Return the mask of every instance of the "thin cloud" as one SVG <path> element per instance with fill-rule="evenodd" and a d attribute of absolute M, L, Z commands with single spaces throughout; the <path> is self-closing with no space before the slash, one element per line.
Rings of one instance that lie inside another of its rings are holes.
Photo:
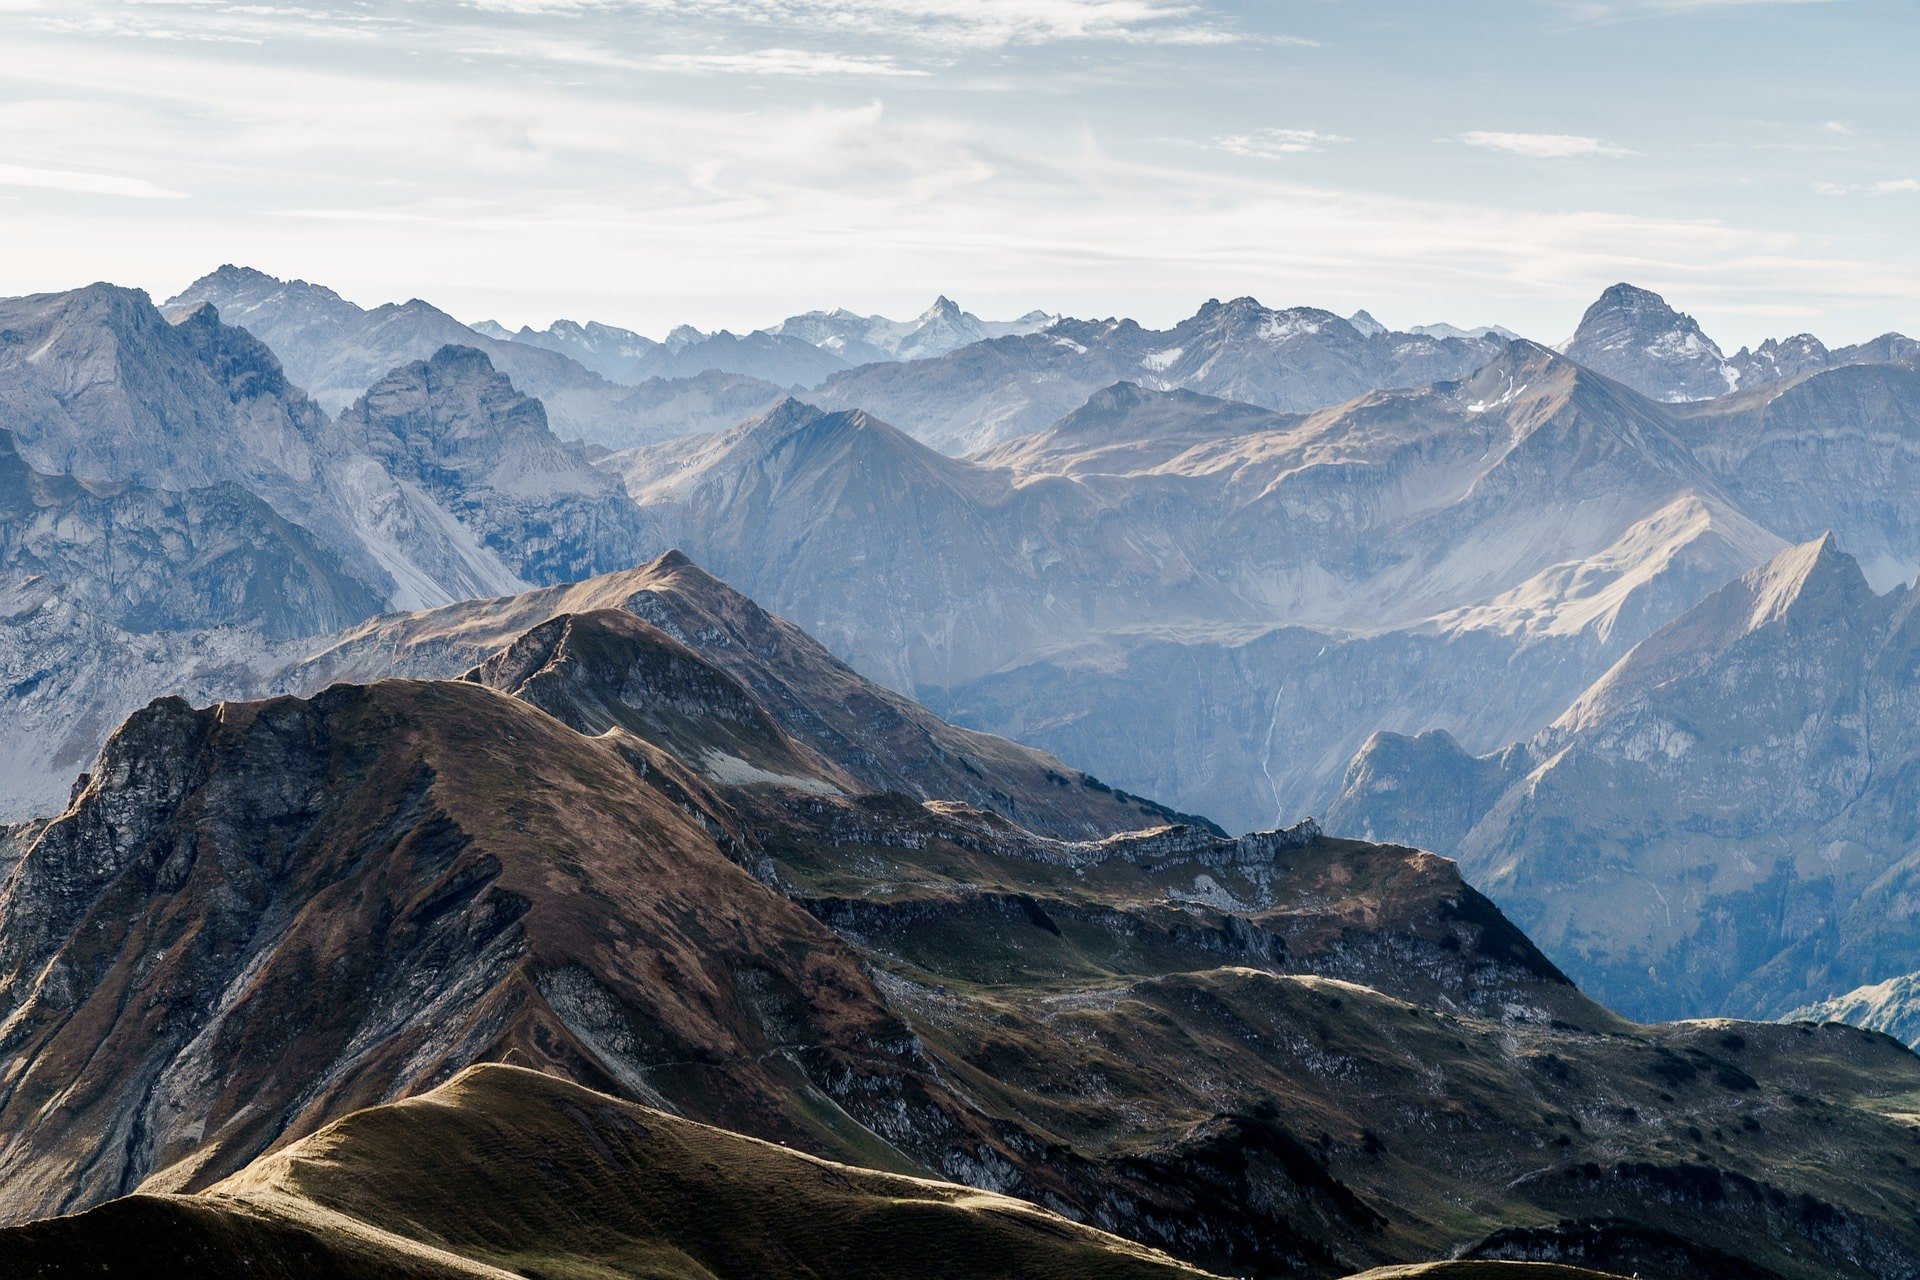
<path fill-rule="evenodd" d="M 186 199 L 186 193 L 164 188 L 143 179 L 124 176 L 0 163 L 0 186 L 58 191 L 74 194 L 153 200 Z"/>
<path fill-rule="evenodd" d="M 1310 129 L 1263 128 L 1244 133 L 1223 136 L 1215 139 L 1213 145 L 1219 149 L 1247 157 L 1274 159 L 1292 155 L 1325 151 L 1328 147 L 1348 143 L 1351 138 Z"/>
<path fill-rule="evenodd" d="M 1841 2 L 1841 0 L 1558 0 L 1559 5 L 1580 20 L 1597 23 L 1642 18 L 1677 17 L 1743 8 L 1803 6 Z"/>
<path fill-rule="evenodd" d="M 1815 184 L 1814 189 L 1817 194 L 1834 197 L 1843 197 L 1858 194 L 1882 196 L 1920 193 L 1920 179 L 1909 177 L 1865 183 L 1849 184 L 1825 182 Z"/>
<path fill-rule="evenodd" d="M 1459 135 L 1457 141 L 1467 145 L 1537 159 L 1564 159 L 1589 156 L 1619 157 L 1633 154 L 1629 149 L 1607 143 L 1596 137 L 1575 135 L 1497 131 L 1470 131 Z"/>
<path fill-rule="evenodd" d="M 924 70 L 899 66 L 891 57 L 872 55 L 854 55 L 790 49 L 772 48 L 734 54 L 661 54 L 652 59 L 655 64 L 670 69 L 703 72 L 796 76 L 817 76 L 856 75 L 890 77 L 924 77 L 930 74 Z"/>
<path fill-rule="evenodd" d="M 724 8 L 731 21 L 802 31 L 887 39 L 905 39 L 947 47 L 981 50 L 1069 41 L 1108 41 L 1141 44 L 1205 45 L 1233 43 L 1245 37 L 1209 18 L 1204 5 L 1191 0 L 736 0 Z M 711 0 L 615 0 L 625 7 L 697 19 L 716 16 Z"/>

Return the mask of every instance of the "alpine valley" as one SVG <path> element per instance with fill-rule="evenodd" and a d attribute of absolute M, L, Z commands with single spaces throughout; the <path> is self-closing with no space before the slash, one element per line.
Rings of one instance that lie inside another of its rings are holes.
<path fill-rule="evenodd" d="M 1610 287 L 1557 349 L 1510 333 L 1215 299 L 1167 330 L 1044 312 L 986 321 L 943 296 L 913 320 L 818 309 L 743 335 L 678 327 L 659 341 L 599 320 L 467 325 L 422 300 L 364 307 L 323 286 L 225 265 L 165 303 L 111 284 L 0 301 L 0 1277 L 887 1277 L 1913 1280 L 1920 1265 L 1920 861 L 1920 345 L 1897 334 L 1834 348 L 1805 333 L 1732 354 L 1647 290 Z"/>

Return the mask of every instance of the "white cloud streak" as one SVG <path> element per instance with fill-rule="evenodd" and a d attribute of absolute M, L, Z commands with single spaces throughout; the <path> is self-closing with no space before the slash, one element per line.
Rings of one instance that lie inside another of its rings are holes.
<path fill-rule="evenodd" d="M 654 64 L 670 69 L 703 72 L 795 76 L 863 76 L 924 78 L 931 74 L 925 70 L 900 66 L 890 57 L 882 55 L 856 55 L 789 49 L 772 48 L 740 53 L 712 54 L 660 54 L 653 59 Z"/>
<path fill-rule="evenodd" d="M 1222 136 L 1214 140 L 1214 147 L 1234 154 L 1254 158 L 1274 159 L 1294 155 L 1321 151 L 1351 141 L 1349 137 L 1308 129 L 1262 128 L 1243 133 Z"/>
<path fill-rule="evenodd" d="M 0 163 L 0 186 L 54 191 L 80 195 L 149 200 L 174 200 L 188 198 L 185 193 L 162 187 L 142 178 L 4 163 Z"/>
<path fill-rule="evenodd" d="M 1629 149 L 1606 143 L 1600 138 L 1576 135 L 1476 130 L 1460 134 L 1457 141 L 1478 148 L 1499 151 L 1534 159 L 1564 159 L 1593 156 L 1618 157 L 1633 154 Z"/>

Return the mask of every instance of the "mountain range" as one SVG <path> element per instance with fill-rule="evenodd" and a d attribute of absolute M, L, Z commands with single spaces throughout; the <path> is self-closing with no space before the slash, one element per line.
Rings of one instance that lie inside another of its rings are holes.
<path fill-rule="evenodd" d="M 562 352 L 461 327 L 424 304 L 365 312 L 318 288 L 225 267 L 167 309 L 108 285 L 0 304 L 0 1220 L 0 1275 L 57 1275 L 70 1265 L 322 1275 L 896 1274 L 935 1239 L 955 1274 L 1347 1276 L 1373 1266 L 1477 1280 L 1604 1273 L 1783 1279 L 1908 1275 L 1920 1254 L 1909 1117 L 1920 1061 L 1888 1035 L 1839 1025 L 1623 1019 L 1721 1013 L 1912 1024 L 1909 603 L 1920 535 L 1909 501 L 1920 380 L 1899 340 L 1697 402 L 1496 330 L 1396 335 L 1366 317 L 1215 302 L 1170 332 L 1060 319 L 918 357 L 901 327 L 833 312 L 798 318 L 770 349 L 857 337 L 891 358 L 838 372 L 802 399 L 737 371 L 616 385 Z M 520 386 L 522 362 L 612 407 L 590 428 Z M 1645 297 L 1612 289 L 1599 306 L 1635 333 L 1674 327 Z M 1686 339 L 1610 344 L 1680 378 L 1698 353 Z M 926 317 L 924 343 L 967 337 L 950 303 Z M 910 422 L 825 392 L 898 395 Z M 582 324 L 607 359 L 654 350 Z M 680 330 L 658 348 L 677 358 L 709 338 Z"/>
<path fill-rule="evenodd" d="M 1876 597 L 1857 563 L 1829 536 L 1791 549 L 1718 591 L 1636 647 L 1539 735 L 1494 755 L 1475 758 L 1442 734 L 1413 740 L 1381 734 L 1357 758 L 1328 819 L 1342 829 L 1412 840 L 1452 856 L 1566 962 L 1584 986 L 1642 1017 L 1709 1009 L 1771 1017 L 1909 971 L 1920 944 L 1912 925 L 1911 847 L 1920 835 L 1913 809 L 1916 642 L 1909 586 Z"/>
<path fill-rule="evenodd" d="M 863 412 L 828 413 L 794 402 L 730 433 L 663 444 L 609 458 L 661 543 L 679 546 L 806 626 L 859 666 L 967 721 L 1086 760 L 1135 789 L 1247 826 L 1313 811 L 1336 791 L 1347 761 L 1374 729 L 1457 724 L 1496 744 L 1538 729 L 1647 632 L 1785 544 L 1741 510 L 1661 408 L 1535 344 L 1517 343 L 1469 379 L 1403 392 L 1383 391 L 1307 416 L 1124 382 L 1101 391 L 1050 430 L 965 459 L 945 458 Z M 1208 688 L 1206 718 L 1143 708 L 1142 689 L 1179 703 Z"/>
<path fill-rule="evenodd" d="M 35 832 L 0 893 L 0 998 L 9 1053 L 0 1112 L 0 1211 L 13 1221 L 100 1208 L 2 1236 L 12 1257 L 109 1256 L 143 1222 L 161 1249 L 294 1253 L 308 1265 L 441 1267 L 633 1265 L 649 1253 L 743 1250 L 740 1274 L 766 1274 L 755 1250 L 845 1248 L 850 1265 L 884 1247 L 882 1204 L 972 1251 L 1077 1251 L 1082 1266 L 1321 1276 L 1457 1253 L 1715 1275 L 1877 1276 L 1915 1251 L 1906 1123 L 1886 1112 L 1920 1086 L 1920 1062 L 1889 1038 L 1848 1028 L 1711 1022 L 1637 1028 L 1590 1002 L 1443 859 L 1323 836 L 1311 825 L 1233 839 L 1185 824 L 1083 840 L 1047 838 L 971 805 L 867 788 L 862 761 L 784 732 L 807 691 L 757 693 L 666 631 L 622 610 L 549 617 L 452 680 L 390 679 L 201 710 L 162 698 L 125 723 L 64 811 Z M 866 1204 L 866 1228 L 823 1235 L 804 1207 L 828 1194 Z M 881 1172 L 837 1171 L 703 1124 Z M 1123 1240 L 986 1197 L 1014 1194 Z M 893 1172 L 978 1187 L 888 1182 Z M 1810 1140 L 1850 1159 L 1806 1160 Z"/>

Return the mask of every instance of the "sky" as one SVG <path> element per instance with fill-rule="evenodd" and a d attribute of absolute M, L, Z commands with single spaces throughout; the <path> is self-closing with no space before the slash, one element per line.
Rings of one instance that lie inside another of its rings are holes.
<path fill-rule="evenodd" d="M 1044 310 L 1169 325 L 1212 296 L 1370 312 L 1392 325 L 1500 323 L 1547 342 L 1564 339 L 1601 288 L 1622 279 L 1660 291 L 1728 347 L 1811 329 L 1834 345 L 1920 324 L 1920 95 L 1912 85 L 1920 7 L 1911 0 L 293 0 L 0 0 L 0 294 L 56 290 L 103 278 L 166 296 L 224 261 L 323 283 L 366 305 L 421 296 L 469 321 L 603 320 L 659 336 L 676 323 L 747 330 L 814 307 L 911 316 L 942 292 L 988 318 Z"/>

